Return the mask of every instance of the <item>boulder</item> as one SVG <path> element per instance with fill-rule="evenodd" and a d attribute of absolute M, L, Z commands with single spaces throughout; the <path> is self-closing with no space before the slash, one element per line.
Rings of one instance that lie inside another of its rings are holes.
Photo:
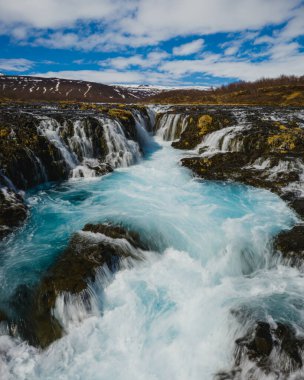
<path fill-rule="evenodd" d="M 222 112 L 215 112 L 203 114 L 195 112 L 191 114 L 186 127 L 179 140 L 172 143 L 172 147 L 179 149 L 194 149 L 202 140 L 204 136 L 219 129 L 233 125 L 235 120 L 230 113 L 224 111 Z"/>
<path fill-rule="evenodd" d="M 17 227 L 21 225 L 26 218 L 28 213 L 22 197 L 17 193 L 13 190 L 6 187 L 0 187 L 0 239 L 4 237 L 11 232 Z"/>
<path fill-rule="evenodd" d="M 237 367 L 241 366 L 243 361 L 247 359 L 254 362 L 266 373 L 275 373 L 279 372 L 287 375 L 303 367 L 301 356 L 301 351 L 304 347 L 304 343 L 303 339 L 298 337 L 292 326 L 285 323 L 278 322 L 273 326 L 266 322 L 258 321 L 252 331 L 250 331 L 242 338 L 236 340 L 236 350 L 235 363 Z"/>
<path fill-rule="evenodd" d="M 304 262 L 304 225 L 295 225 L 292 229 L 287 231 L 283 231 L 275 238 L 274 243 L 274 250 L 280 252 L 285 260 L 291 265 L 301 266 Z"/>
<path fill-rule="evenodd" d="M 54 316 L 53 312 L 58 295 L 66 293 L 82 295 L 86 299 L 87 307 L 90 308 L 90 298 L 86 291 L 88 282 L 94 281 L 97 269 L 105 265 L 113 273 L 120 269 L 121 261 L 127 259 L 137 260 L 141 259 L 139 250 L 145 247 L 141 240 L 139 235 L 120 226 L 109 224 L 87 224 L 82 231 L 75 233 L 72 237 L 67 248 L 47 271 L 38 285 L 34 290 L 24 286 L 18 288 L 13 301 L 16 315 L 22 316 L 17 322 L 21 336 L 34 345 L 44 348 L 63 335 L 63 328 Z"/>

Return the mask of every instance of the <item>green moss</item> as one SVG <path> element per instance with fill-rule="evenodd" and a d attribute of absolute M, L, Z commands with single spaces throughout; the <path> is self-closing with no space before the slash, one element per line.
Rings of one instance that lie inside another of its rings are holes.
<path fill-rule="evenodd" d="M 117 118 L 122 120 L 127 121 L 134 118 L 131 112 L 127 110 L 123 109 L 121 109 L 113 108 L 108 111 L 108 115 L 112 117 Z"/>
<path fill-rule="evenodd" d="M 213 121 L 213 120 L 212 116 L 205 114 L 207 115 L 203 115 L 198 118 L 197 127 L 199 130 L 199 135 L 202 136 L 203 136 L 208 133 Z"/>
<path fill-rule="evenodd" d="M 5 128 L 0 128 L 0 138 L 4 138 L 8 137 L 10 133 L 9 129 Z"/>
<path fill-rule="evenodd" d="M 280 133 L 282 134 L 273 135 L 268 137 L 267 141 L 268 145 L 270 145 L 272 149 L 272 150 L 281 151 L 281 153 L 287 153 L 287 151 L 293 151 L 296 147 L 296 136 L 290 133 Z"/>

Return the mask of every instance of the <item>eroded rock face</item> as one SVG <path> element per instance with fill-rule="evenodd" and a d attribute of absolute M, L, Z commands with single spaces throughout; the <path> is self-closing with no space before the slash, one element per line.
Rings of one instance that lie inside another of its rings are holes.
<path fill-rule="evenodd" d="M 136 233 L 127 230 L 122 227 L 109 224 L 100 224 L 96 225 L 88 224 L 79 232 L 73 235 L 66 250 L 60 255 L 56 261 L 48 270 L 36 289 L 30 289 L 24 285 L 18 288 L 13 299 L 13 305 L 17 315 L 22 315 L 24 319 L 17 321 L 21 335 L 33 345 L 45 347 L 63 335 L 63 328 L 53 314 L 56 300 L 60 294 L 80 294 L 87 299 L 87 307 L 90 308 L 90 297 L 85 292 L 89 281 L 94 281 L 97 269 L 105 265 L 113 273 L 121 268 L 121 263 L 126 260 L 141 260 L 140 250 L 145 247 Z"/>
<path fill-rule="evenodd" d="M 304 262 L 304 225 L 296 225 L 290 230 L 281 232 L 276 238 L 274 242 L 274 249 L 282 254 L 283 258 L 287 261 L 288 264 L 298 266 L 302 266 Z"/>
<path fill-rule="evenodd" d="M 56 147 L 50 143 L 45 137 L 38 133 L 39 120 L 30 114 L 1 112 L 0 124 L 0 133 L 2 137 L 0 140 L 0 166 L 4 173 L 18 189 L 27 189 L 49 180 L 60 180 L 68 177 L 69 170 L 62 156 Z"/>
<path fill-rule="evenodd" d="M 179 149 L 192 149 L 196 147 L 202 140 L 204 136 L 208 134 L 218 130 L 232 125 L 235 121 L 235 120 L 232 114 L 226 111 L 220 112 L 202 113 L 196 112 L 191 113 L 187 123 L 187 127 L 181 135 L 179 140 L 172 143 L 172 147 Z"/>
<path fill-rule="evenodd" d="M 232 369 L 228 371 L 218 373 L 215 377 L 218 380 L 233 380 L 248 379 L 257 380 L 266 375 L 275 376 L 279 376 L 284 378 L 303 367 L 301 355 L 304 345 L 304 339 L 298 336 L 292 326 L 285 323 L 274 323 L 272 326 L 266 322 L 258 321 L 248 332 L 244 337 L 240 338 L 235 341 L 235 346 L 234 365 Z"/>
<path fill-rule="evenodd" d="M 237 366 L 241 365 L 244 360 L 248 359 L 254 362 L 267 373 L 280 373 L 289 374 L 302 367 L 303 364 L 300 353 L 304 345 L 304 340 L 296 336 L 296 334 L 293 328 L 287 324 L 277 323 L 275 327 L 271 327 L 267 322 L 258 322 L 253 331 L 248 333 L 245 337 L 241 338 L 236 341 L 237 348 L 236 353 L 236 364 Z"/>
<path fill-rule="evenodd" d="M 23 200 L 22 196 L 16 192 L 16 190 L 12 188 L 11 184 L 5 178 L 0 171 L 0 239 L 4 237 L 14 230 L 16 227 L 20 226 L 27 216 L 27 208 Z"/>
<path fill-rule="evenodd" d="M 0 238 L 10 232 L 12 227 L 19 226 L 26 216 L 26 207 L 19 194 L 19 190 L 26 190 L 45 182 L 66 180 L 70 177 L 101 176 L 113 171 L 115 167 L 125 164 L 124 157 L 129 157 L 129 164 L 136 160 L 140 154 L 139 138 L 134 117 L 131 111 L 123 107 L 117 108 L 84 104 L 75 108 L 67 105 L 62 109 L 57 105 L 52 112 L 49 106 L 45 109 L 42 107 L 16 106 L 11 109 L 0 109 L 0 174 L 10 182 L 3 185 L 0 177 L 0 189 L 6 189 L 1 192 L 0 197 L 1 210 L 0 215 Z M 147 121 L 148 114 L 139 108 L 135 110 Z"/>
<path fill-rule="evenodd" d="M 18 194 L 7 188 L 2 188 L 0 191 L 0 238 L 5 236 L 9 233 L 16 227 L 20 226 L 27 216 L 27 209 L 23 202 L 22 197 Z"/>
<path fill-rule="evenodd" d="M 217 110 L 215 114 L 207 113 L 188 125 L 179 141 L 172 143 L 173 147 L 183 149 L 196 148 L 196 152 L 182 160 L 182 165 L 188 167 L 199 177 L 211 180 L 230 180 L 268 189 L 275 192 L 288 201 L 300 215 L 304 215 L 304 197 L 299 196 L 298 188 L 301 184 L 304 171 L 304 129 L 300 127 L 300 123 L 290 119 L 286 120 L 284 110 L 281 114 L 282 121 L 270 120 L 270 117 L 264 119 L 253 113 L 245 110 L 242 111 L 242 117 L 238 119 L 238 115 L 230 116 L 224 111 L 220 117 L 221 111 Z"/>

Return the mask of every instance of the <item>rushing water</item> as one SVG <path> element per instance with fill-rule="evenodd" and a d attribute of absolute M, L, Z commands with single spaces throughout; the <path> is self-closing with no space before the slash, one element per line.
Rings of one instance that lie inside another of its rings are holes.
<path fill-rule="evenodd" d="M 244 327 L 235 317 L 235 311 L 248 309 L 255 319 L 290 321 L 301 333 L 303 326 L 303 280 L 298 270 L 281 265 L 272 258 L 269 241 L 277 232 L 294 224 L 295 216 L 279 198 L 269 192 L 239 185 L 193 180 L 189 172 L 178 164 L 183 153 L 173 149 L 166 143 L 159 141 L 159 146 L 151 144 L 144 160 L 136 165 L 118 170 L 102 178 L 71 180 L 59 185 L 50 185 L 28 193 L 27 200 L 31 207 L 31 216 L 24 228 L 2 245 L 0 278 L 2 305 L 9 298 L 18 284 L 32 284 L 39 280 L 42 272 L 63 249 L 72 233 L 80 229 L 88 222 L 120 222 L 139 233 L 155 247 L 155 251 L 146 253 L 144 261 L 132 268 L 126 268 L 115 274 L 114 278 L 101 272 L 95 284 L 91 284 L 97 305 L 90 314 L 81 313 L 77 304 L 71 305 L 69 313 L 58 306 L 57 315 L 64 321 L 67 334 L 43 352 L 5 335 L 0 336 L 0 378 L 12 380 L 72 380 L 182 380 L 211 379 L 219 370 L 226 369 L 232 364 L 234 340 L 244 334 Z M 69 320 L 75 313 L 79 317 Z"/>

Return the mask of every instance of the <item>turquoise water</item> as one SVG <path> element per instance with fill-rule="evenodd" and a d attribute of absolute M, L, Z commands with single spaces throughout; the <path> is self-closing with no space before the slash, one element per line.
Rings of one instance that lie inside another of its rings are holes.
<path fill-rule="evenodd" d="M 8 379 L 77 379 L 81 380 L 118 379 L 211 379 L 214 373 L 229 366 L 232 361 L 234 340 L 242 334 L 242 325 L 236 320 L 231 311 L 248 310 L 253 318 L 279 319 L 292 321 L 300 332 L 303 313 L 303 286 L 301 274 L 295 269 L 281 265 L 271 254 L 270 239 L 281 230 L 290 227 L 296 220 L 294 215 L 280 199 L 270 192 L 234 184 L 201 181 L 193 179 L 190 172 L 179 165 L 179 161 L 184 153 L 174 150 L 166 143 L 158 141 L 159 145 L 148 151 L 145 159 L 137 165 L 116 171 L 102 178 L 73 180 L 60 184 L 50 184 L 27 194 L 27 201 L 31 208 L 31 215 L 24 228 L 1 245 L 1 263 L 0 276 L 2 305 L 6 302 L 18 284 L 32 284 L 37 282 L 45 269 L 65 247 L 72 233 L 82 228 L 84 224 L 107 221 L 118 222 L 140 233 L 152 249 L 144 254 L 147 260 L 131 269 L 126 268 L 107 281 L 105 292 L 100 289 L 102 272 L 93 286 L 96 308 L 88 315 L 72 300 L 69 309 L 60 309 L 59 301 L 57 313 L 64 322 L 67 335 L 43 352 L 5 336 L 0 337 L 0 350 L 8 347 L 9 354 L 1 358 L 0 375 Z"/>

